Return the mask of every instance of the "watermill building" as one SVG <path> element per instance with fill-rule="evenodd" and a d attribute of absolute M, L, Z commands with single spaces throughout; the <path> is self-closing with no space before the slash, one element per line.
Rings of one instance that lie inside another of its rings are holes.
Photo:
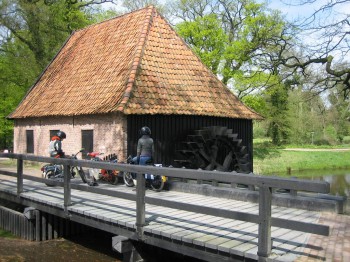
<path fill-rule="evenodd" d="M 248 161 L 248 169 L 252 170 L 252 121 L 262 117 L 241 102 L 199 59 L 154 7 L 149 7 L 87 27 L 73 33 L 68 39 L 9 118 L 14 120 L 14 153 L 32 153 L 38 155 L 47 155 L 47 146 L 51 135 L 58 130 L 64 130 L 68 136 L 63 145 L 66 153 L 71 154 L 83 147 L 88 151 L 99 151 L 107 154 L 116 153 L 120 159 L 124 159 L 130 154 L 135 154 L 138 137 L 138 130 L 145 125 L 150 126 L 155 143 L 156 151 L 155 161 L 168 165 L 184 165 L 195 157 L 193 152 L 203 145 L 198 139 L 204 134 L 216 137 L 219 133 L 237 140 L 240 145 L 240 151 Z M 225 154 L 218 163 L 222 165 L 228 158 L 236 156 Z M 212 148 L 224 142 L 217 141 L 205 146 Z M 217 150 L 208 157 L 213 159 L 219 154 Z M 206 163 L 203 167 L 213 168 Z"/>

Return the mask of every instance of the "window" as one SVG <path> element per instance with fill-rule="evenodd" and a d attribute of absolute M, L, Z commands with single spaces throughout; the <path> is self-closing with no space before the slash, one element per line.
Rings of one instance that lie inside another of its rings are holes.
<path fill-rule="evenodd" d="M 87 159 L 87 152 L 92 152 L 93 150 L 93 130 L 82 130 L 82 148 L 86 149 L 83 151 L 82 156 L 83 159 Z"/>
<path fill-rule="evenodd" d="M 33 130 L 26 130 L 26 153 L 34 153 L 34 134 Z"/>
<path fill-rule="evenodd" d="M 56 135 L 59 130 L 50 130 L 50 135 L 49 139 L 51 142 L 52 137 L 55 136 L 56 136 Z"/>

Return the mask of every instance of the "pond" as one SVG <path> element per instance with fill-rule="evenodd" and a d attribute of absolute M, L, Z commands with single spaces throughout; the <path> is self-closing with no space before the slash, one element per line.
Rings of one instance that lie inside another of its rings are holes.
<path fill-rule="evenodd" d="M 330 185 L 330 194 L 337 196 L 343 196 L 349 198 L 350 194 L 350 169 L 336 169 L 334 170 L 320 170 L 298 171 L 300 172 L 293 171 L 290 177 L 297 177 L 298 179 L 302 179 L 318 181 L 327 181 Z M 347 201 L 345 210 L 345 214 L 350 215 L 350 201 Z M 276 175 L 281 175 L 285 176 L 287 173 L 275 174 Z"/>
<path fill-rule="evenodd" d="M 312 180 L 319 181 L 325 181 L 329 183 L 331 191 L 330 194 L 340 196 L 345 196 L 349 197 L 350 193 L 350 169 L 337 169 L 335 170 L 320 170 L 298 171 L 300 172 L 294 171 L 291 173 L 290 177 L 296 177 L 300 179 Z M 275 174 L 277 175 L 281 175 L 285 176 L 285 173 L 281 174 Z"/>

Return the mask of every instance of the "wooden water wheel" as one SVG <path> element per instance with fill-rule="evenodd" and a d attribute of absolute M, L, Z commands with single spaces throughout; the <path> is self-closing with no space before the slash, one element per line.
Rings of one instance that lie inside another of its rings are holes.
<path fill-rule="evenodd" d="M 251 165 L 249 155 L 245 146 L 242 145 L 242 140 L 238 138 L 238 134 L 233 133 L 232 129 L 228 129 L 227 127 L 217 126 L 209 126 L 211 127 L 206 127 L 200 130 L 195 130 L 193 134 L 187 136 L 187 140 L 182 143 L 182 149 L 178 150 L 180 156 L 178 160 L 175 161 L 179 167 L 191 168 L 192 169 L 215 170 L 228 172 L 235 171 L 243 173 L 249 173 Z"/>

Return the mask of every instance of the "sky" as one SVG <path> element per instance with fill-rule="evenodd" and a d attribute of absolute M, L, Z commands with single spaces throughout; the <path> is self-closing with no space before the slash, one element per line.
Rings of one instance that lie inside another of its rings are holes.
<path fill-rule="evenodd" d="M 279 10 L 288 17 L 288 19 L 294 20 L 295 19 L 301 17 L 299 18 L 310 16 L 314 11 L 317 5 L 309 5 L 299 6 L 294 4 L 299 1 L 285 0 L 267 0 L 270 8 Z M 324 2 L 322 0 L 318 2 Z"/>
<path fill-rule="evenodd" d="M 323 27 L 323 31 L 319 29 L 315 30 L 304 30 L 299 32 L 299 36 L 305 44 L 308 44 L 315 47 L 321 45 L 322 42 L 327 42 L 331 33 L 335 33 L 331 43 L 335 44 L 339 41 L 343 43 L 337 47 L 342 47 L 344 52 L 349 45 L 347 42 L 350 38 L 345 36 L 350 27 L 349 25 L 343 24 L 337 28 L 333 27 L 328 29 L 323 26 L 332 24 L 341 21 L 350 15 L 350 0 L 310 0 L 313 4 L 296 5 L 297 3 L 308 0 L 267 0 L 269 4 L 269 8 L 280 10 L 285 15 L 286 19 L 293 22 L 297 20 L 300 22 L 297 24 L 306 20 L 310 22 L 314 21 L 314 26 Z M 315 20 L 309 19 L 315 12 L 324 6 L 330 3 L 339 3 L 332 6 L 332 8 L 321 11 L 318 12 Z M 342 55 L 338 49 L 330 52 L 341 60 L 348 61 L 350 57 Z M 332 44 L 327 46 L 332 49 Z M 257 0 L 262 1 L 264 0 Z"/>
<path fill-rule="evenodd" d="M 304 19 L 309 17 L 317 10 L 321 7 L 330 2 L 338 2 L 331 0 L 315 0 L 309 2 L 315 2 L 311 4 L 298 5 L 296 4 L 303 1 L 301 0 L 267 0 L 270 8 L 280 10 L 284 14 L 285 14 L 288 20 L 293 20 L 299 18 Z M 331 20 L 336 17 L 342 16 L 347 14 L 348 16 L 350 13 L 350 1 L 341 1 L 345 3 L 336 5 L 330 10 L 324 11 L 319 13 L 321 18 Z M 259 0 L 257 1 L 261 2 L 264 0 Z"/>
<path fill-rule="evenodd" d="M 314 4 L 300 5 L 295 4 L 302 1 L 307 1 L 305 0 L 255 0 L 258 2 L 263 2 L 267 1 L 269 8 L 274 9 L 280 10 L 284 14 L 285 14 L 288 20 L 293 20 L 299 18 L 306 18 L 313 14 L 315 10 L 316 10 L 320 7 L 328 2 L 332 1 L 334 0 L 313 0 Z M 350 1 L 347 1 L 347 3 L 342 4 L 340 8 L 336 8 L 332 15 L 334 15 L 339 12 L 350 14 Z M 116 5 L 112 5 L 106 2 L 103 6 L 108 8 L 112 6 L 116 8 Z M 160 2 L 166 2 L 167 0 L 160 0 Z M 118 6 L 120 6 L 121 1 L 118 1 Z"/>
<path fill-rule="evenodd" d="M 315 22 L 321 25 L 330 24 L 336 20 L 350 14 L 350 0 L 255 0 L 260 3 L 264 2 L 268 2 L 268 8 L 280 10 L 286 19 L 291 22 L 297 22 L 294 24 L 298 24 L 305 21 L 305 19 L 309 18 L 318 10 L 323 6 L 330 2 L 334 3 L 339 2 L 344 2 L 335 6 L 329 10 L 319 12 L 316 18 Z M 304 39 L 303 42 L 310 44 L 315 44 L 321 40 L 320 36 L 322 33 L 321 31 L 315 32 L 310 36 L 310 31 L 303 31 L 299 32 L 302 39 Z M 314 2 L 311 4 L 297 5 L 301 2 Z M 158 0 L 161 2 L 173 1 L 171 0 Z M 342 29 L 347 30 L 347 26 Z"/>

